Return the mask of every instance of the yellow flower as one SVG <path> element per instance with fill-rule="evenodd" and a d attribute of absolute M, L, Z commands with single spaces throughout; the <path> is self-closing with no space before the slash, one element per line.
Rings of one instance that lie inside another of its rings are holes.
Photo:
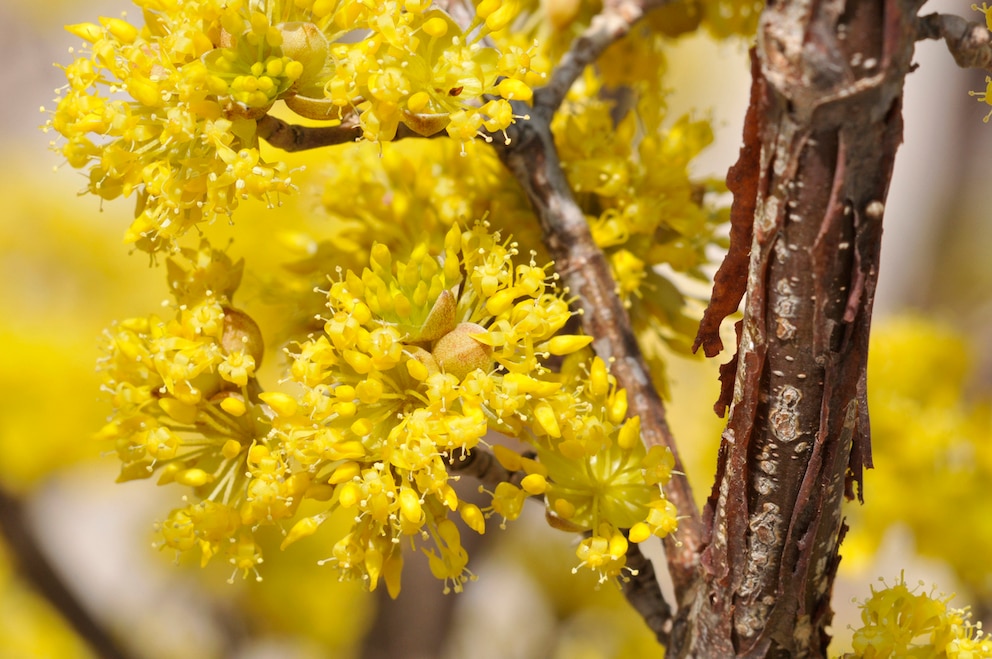
<path fill-rule="evenodd" d="M 407 261 L 394 260 L 392 251 L 382 243 L 373 246 L 368 266 L 360 274 L 343 271 L 326 292 L 328 310 L 322 332 L 291 351 L 291 375 L 305 391 L 296 403 L 275 405 L 274 434 L 285 454 L 309 473 L 314 484 L 331 486 L 330 505 L 347 509 L 357 522 L 348 537 L 337 544 L 331 562 L 345 573 L 375 587 L 381 574 L 392 592 L 399 589 L 399 541 L 411 542 L 426 533 L 433 570 L 457 591 L 468 577 L 465 554 L 447 516 L 458 509 L 478 533 L 485 527 L 481 511 L 460 500 L 450 484 L 447 463 L 476 447 L 490 429 L 510 434 L 529 433 L 532 406 L 562 386 L 544 365 L 545 357 L 570 354 L 586 346 L 589 339 L 557 335 L 572 313 L 544 268 L 533 261 L 516 265 L 517 248 L 479 224 L 469 231 L 454 226 L 445 236 L 442 255 L 431 255 L 425 244 L 414 248 Z M 526 496 L 518 488 L 512 502 L 504 496 L 508 483 L 497 488 L 493 507 L 509 518 L 516 517 Z"/>
<path fill-rule="evenodd" d="M 307 472 L 296 473 L 280 451 L 270 451 L 266 444 L 272 413 L 260 394 L 253 373 L 263 354 L 259 329 L 248 315 L 232 306 L 231 298 L 240 278 L 240 266 L 204 243 L 197 250 L 183 250 L 167 262 L 174 299 L 172 320 L 153 317 L 124 320 L 107 331 L 106 355 L 99 368 L 115 410 L 97 437 L 114 442 L 122 465 L 119 481 L 148 478 L 158 472 L 160 485 L 172 483 L 190 489 L 198 500 L 172 512 L 160 526 L 161 547 L 183 552 L 199 548 L 204 563 L 217 553 L 224 554 L 244 574 L 255 574 L 257 551 L 247 532 L 252 528 L 292 517 L 310 483 Z"/>
<path fill-rule="evenodd" d="M 909 590 L 901 576 L 896 584 L 877 590 L 872 586 L 872 595 L 861 603 L 863 626 L 855 631 L 852 643 L 854 652 L 843 655 L 847 657 L 886 657 L 919 656 L 969 658 L 992 657 L 992 641 L 983 635 L 980 626 L 971 622 L 969 609 L 953 609 L 948 606 L 951 597 L 939 599 L 930 594 Z"/>

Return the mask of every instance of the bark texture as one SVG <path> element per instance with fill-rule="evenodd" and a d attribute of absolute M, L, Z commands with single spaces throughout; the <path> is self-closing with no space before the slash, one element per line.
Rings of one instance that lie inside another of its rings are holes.
<path fill-rule="evenodd" d="M 741 157 L 730 178 L 736 211 L 728 270 L 736 275 L 746 258 L 746 278 L 717 275 L 712 307 L 696 341 L 711 354 L 720 348 L 715 328 L 747 287 L 737 355 L 723 371 L 724 393 L 718 408 L 728 404 L 731 411 L 720 449 L 717 477 L 703 516 L 709 534 L 696 591 L 682 604 L 669 656 L 716 657 L 825 657 L 831 613 L 829 602 L 844 526 L 840 508 L 843 494 L 861 496 L 861 472 L 871 464 L 865 375 L 868 339 L 886 194 L 902 131 L 901 102 L 905 77 L 911 71 L 918 3 L 895 0 L 806 1 L 770 2 L 761 22 L 754 56 L 752 98 Z"/>

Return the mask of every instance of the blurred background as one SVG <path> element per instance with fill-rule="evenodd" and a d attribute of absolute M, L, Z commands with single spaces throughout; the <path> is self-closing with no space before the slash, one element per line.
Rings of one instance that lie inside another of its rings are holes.
<path fill-rule="evenodd" d="M 174 493 L 142 481 L 115 486 L 119 463 L 92 436 L 110 412 L 94 369 L 101 331 L 116 319 L 153 313 L 167 293 L 161 273 L 120 241 L 132 204 L 77 196 L 86 180 L 48 149 L 53 135 L 40 131 L 63 75 L 53 62 L 67 63 L 78 40 L 61 26 L 136 11 L 124 2 L 7 0 L 0 5 L 0 80 L 4 98 L 0 108 L 0 278 L 0 484 L 12 497 L 2 505 L 19 513 L 66 583 L 130 656 L 153 659 L 172 657 L 373 657 L 382 645 L 363 638 L 404 633 L 389 622 L 418 608 L 453 622 L 453 632 L 438 647 L 418 649 L 414 638 L 404 656 L 593 657 L 649 656 L 651 636 L 615 590 L 569 574 L 574 552 L 568 536 L 547 529 L 540 514 L 485 536 L 487 546 L 470 564 L 479 579 L 458 596 L 442 596 L 437 582 L 407 580 L 395 614 L 376 615 L 378 600 L 314 564 L 330 552 L 317 539 L 268 553 L 261 583 L 237 580 L 229 586 L 225 567 L 176 566 L 170 556 L 152 549 L 153 522 L 177 504 Z M 871 380 L 877 469 L 866 476 L 866 506 L 849 508 L 851 527 L 835 593 L 837 653 L 843 651 L 859 614 L 850 599 L 866 597 L 877 576 L 893 583 L 904 569 L 906 582 L 952 593 L 992 625 L 992 496 L 984 485 L 992 474 L 989 394 L 992 390 L 992 223 L 986 199 L 992 128 L 981 123 L 988 108 L 967 95 L 968 90 L 985 90 L 984 72 L 957 70 L 942 43 L 920 43 L 905 102 L 906 133 L 887 204 Z M 671 117 L 690 110 L 713 118 L 717 141 L 696 163 L 697 172 L 721 177 L 736 158 L 749 83 L 745 48 L 696 37 L 674 43 L 670 54 Z M 93 656 L 50 605 L 30 589 L 8 546 L 0 542 L 0 658 Z M 708 494 L 722 422 L 710 411 L 717 392 L 715 363 L 673 358 L 670 414 L 699 497 Z M 980 20 L 967 1 L 927 4 L 926 11 L 945 11 Z"/>

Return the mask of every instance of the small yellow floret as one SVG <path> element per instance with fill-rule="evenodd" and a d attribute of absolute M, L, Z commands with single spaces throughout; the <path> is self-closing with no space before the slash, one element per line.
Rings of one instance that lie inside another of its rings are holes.
<path fill-rule="evenodd" d="M 498 462 L 506 469 L 510 471 L 519 471 L 522 467 L 522 458 L 518 453 L 502 445 L 497 444 L 493 446 L 493 452 Z"/>
<path fill-rule="evenodd" d="M 556 438 L 561 437 L 561 431 L 553 408 L 547 402 L 543 401 L 535 406 L 534 414 L 541 428 L 550 436 Z"/>
<path fill-rule="evenodd" d="M 361 467 L 357 462 L 349 461 L 338 466 L 330 476 L 328 482 L 332 484 L 338 484 L 350 481 L 359 476 L 361 472 Z"/>
<path fill-rule="evenodd" d="M 400 489 L 399 499 L 400 511 L 405 519 L 411 523 L 418 524 L 423 521 L 423 513 L 419 496 L 412 488 L 404 487 Z"/>
<path fill-rule="evenodd" d="M 90 22 L 75 24 L 64 26 L 64 29 L 70 33 L 87 41 L 93 44 L 103 37 L 103 31 L 100 26 Z"/>
<path fill-rule="evenodd" d="M 640 441 L 640 432 L 641 426 L 639 416 L 634 416 L 629 419 L 623 424 L 617 437 L 617 443 L 620 448 L 624 450 L 632 450 Z"/>
<path fill-rule="evenodd" d="M 355 482 L 349 482 L 341 486 L 338 501 L 343 508 L 350 508 L 356 505 L 361 500 L 361 489 Z"/>
<path fill-rule="evenodd" d="M 227 459 L 232 459 L 239 455 L 242 447 L 241 443 L 233 439 L 228 439 L 223 445 L 221 451 L 222 455 Z"/>
<path fill-rule="evenodd" d="M 325 517 L 324 515 L 316 515 L 316 516 L 304 518 L 298 521 L 291 529 L 281 544 L 280 549 L 284 550 L 291 544 L 302 538 L 312 535 L 319 527 Z"/>
<path fill-rule="evenodd" d="M 432 37 L 437 38 L 445 35 L 448 29 L 448 25 L 446 21 L 439 17 L 436 16 L 426 20 L 422 27 L 423 31 Z"/>
<path fill-rule="evenodd" d="M 546 478 L 539 474 L 530 474 L 521 481 L 521 488 L 529 494 L 532 495 L 538 495 L 542 494 L 547 490 L 548 484 Z"/>
<path fill-rule="evenodd" d="M 289 395 L 281 392 L 262 392 L 258 397 L 271 407 L 279 416 L 286 417 L 290 417 L 296 414 L 298 407 L 296 399 Z"/>
<path fill-rule="evenodd" d="M 509 78 L 505 78 L 497 86 L 497 90 L 502 97 L 508 100 L 519 100 L 527 102 L 531 101 L 533 97 L 533 91 L 527 84 L 520 80 Z"/>
<path fill-rule="evenodd" d="M 589 336 L 573 335 L 560 335 L 551 338 L 547 343 L 547 349 L 551 354 L 560 356 L 570 354 L 584 348 L 592 342 L 593 337 Z"/>
<path fill-rule="evenodd" d="M 425 92 L 421 91 L 422 92 L 416 92 L 407 99 L 407 109 L 411 112 L 415 114 L 421 113 L 427 106 L 430 100 L 430 96 Z"/>
<path fill-rule="evenodd" d="M 192 487 L 198 487 L 213 481 L 213 476 L 201 469 L 197 468 L 191 468 L 178 472 L 175 476 L 175 482 L 184 485 Z"/>
<path fill-rule="evenodd" d="M 244 401 L 238 396 L 226 396 L 220 403 L 221 408 L 230 415 L 235 417 L 239 417 L 245 414 L 246 408 Z"/>
<path fill-rule="evenodd" d="M 480 535 L 484 534 L 485 530 L 485 517 L 480 508 L 474 504 L 462 502 L 459 506 L 459 512 L 466 525 Z"/>
<path fill-rule="evenodd" d="M 118 18 L 113 18 L 101 17 L 100 21 L 117 40 L 124 44 L 132 44 L 139 34 L 137 28 L 123 20 Z"/>
<path fill-rule="evenodd" d="M 639 543 L 644 541 L 651 537 L 652 535 L 649 525 L 643 522 L 639 522 L 630 528 L 628 538 L 630 542 Z"/>
<path fill-rule="evenodd" d="M 561 518 L 566 520 L 574 517 L 576 510 L 575 505 L 566 499 L 560 498 L 554 501 L 553 506 L 555 513 Z"/>

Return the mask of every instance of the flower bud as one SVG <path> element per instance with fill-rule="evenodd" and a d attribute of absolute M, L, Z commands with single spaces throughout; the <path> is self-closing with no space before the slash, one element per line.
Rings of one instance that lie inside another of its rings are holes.
<path fill-rule="evenodd" d="M 302 88 L 314 84 L 322 71 L 326 62 L 329 49 L 327 38 L 316 24 L 305 22 L 288 22 L 277 25 L 283 38 L 282 48 L 283 54 L 303 64 L 303 72 L 297 80 L 297 85 Z"/>
<path fill-rule="evenodd" d="M 326 121 L 337 120 L 344 122 L 346 118 L 351 116 L 349 110 L 334 103 L 331 99 L 310 97 L 302 94 L 288 95 L 283 99 L 290 110 L 303 117 L 316 120 Z"/>
<path fill-rule="evenodd" d="M 464 322 L 458 324 L 453 330 L 440 338 L 434 345 L 432 353 L 437 363 L 444 372 L 449 373 L 460 379 L 464 378 L 470 373 L 477 369 L 489 370 L 493 365 L 492 351 L 491 347 L 472 337 L 473 334 L 483 334 L 487 331 L 478 324 Z"/>
<path fill-rule="evenodd" d="M 450 290 L 443 290 L 434 303 L 420 330 L 417 340 L 424 341 L 435 341 L 451 331 L 455 326 L 455 316 L 457 308 L 457 303 L 455 297 Z"/>
<path fill-rule="evenodd" d="M 260 364 L 264 354 L 264 344 L 260 329 L 252 318 L 242 311 L 228 307 L 224 307 L 224 322 L 221 340 L 221 346 L 226 354 L 231 354 L 241 351 L 249 355 L 254 359 L 256 366 Z"/>

